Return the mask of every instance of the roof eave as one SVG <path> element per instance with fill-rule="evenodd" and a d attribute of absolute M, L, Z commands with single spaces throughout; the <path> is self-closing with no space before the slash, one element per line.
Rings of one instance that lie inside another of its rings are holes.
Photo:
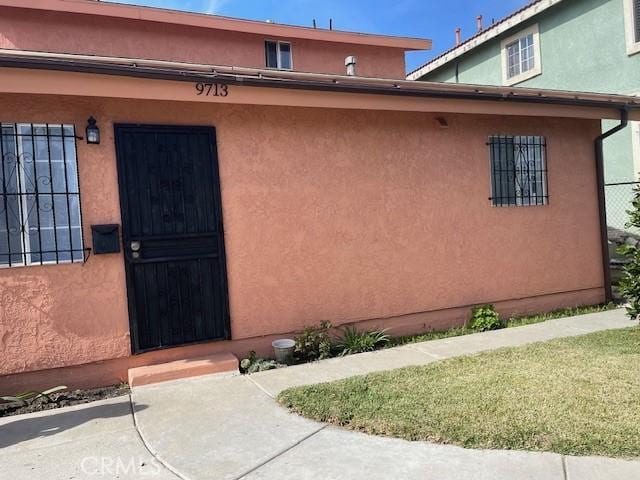
<path fill-rule="evenodd" d="M 483 101 L 538 104 L 617 110 L 634 110 L 634 117 L 640 116 L 640 98 L 618 95 L 558 91 L 533 89 L 423 82 L 296 72 L 284 72 L 242 67 L 227 67 L 151 60 L 80 56 L 71 54 L 55 54 L 39 52 L 22 52 L 0 49 L 0 67 L 39 70 L 48 70 L 178 81 L 219 81 L 237 85 L 254 86 L 296 90 L 327 91 L 350 93 L 364 93 L 389 96 L 424 97 L 457 100 L 479 100 Z"/>
<path fill-rule="evenodd" d="M 30 0 L 26 5 L 24 0 L 0 0 L 0 7 L 9 7 L 45 11 L 81 14 L 188 26 L 288 38 L 294 38 L 339 43 L 367 45 L 401 49 L 406 51 L 431 49 L 432 42 L 428 39 L 370 34 L 287 25 L 226 17 L 221 16 L 123 4 L 90 0 Z"/>
<path fill-rule="evenodd" d="M 459 45 L 434 58 L 425 64 L 406 75 L 407 80 L 418 80 L 428 74 L 444 66 L 448 63 L 512 29 L 531 19 L 564 0 L 539 0 L 521 9 L 499 21 L 493 25 L 471 37 Z"/>

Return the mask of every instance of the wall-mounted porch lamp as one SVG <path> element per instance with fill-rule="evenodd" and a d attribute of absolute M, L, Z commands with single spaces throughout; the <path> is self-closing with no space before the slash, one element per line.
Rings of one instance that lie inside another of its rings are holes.
<path fill-rule="evenodd" d="M 86 128 L 86 138 L 87 144 L 100 144 L 100 133 L 99 128 L 96 124 L 96 119 L 91 115 L 88 120 L 88 124 Z"/>
<path fill-rule="evenodd" d="M 449 124 L 446 118 L 441 116 L 435 119 L 440 128 L 445 129 L 449 128 Z"/>

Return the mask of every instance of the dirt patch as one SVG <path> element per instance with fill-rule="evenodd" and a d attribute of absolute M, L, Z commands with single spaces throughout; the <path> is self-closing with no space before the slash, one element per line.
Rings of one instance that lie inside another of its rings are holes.
<path fill-rule="evenodd" d="M 56 393 L 50 395 L 51 401 L 43 397 L 30 401 L 28 405 L 23 405 L 19 403 L 0 403 L 0 417 L 23 414 L 55 409 L 74 405 L 90 403 L 95 401 L 118 397 L 129 394 L 130 390 L 128 385 L 125 384 L 121 385 L 85 390 L 64 391 Z"/>

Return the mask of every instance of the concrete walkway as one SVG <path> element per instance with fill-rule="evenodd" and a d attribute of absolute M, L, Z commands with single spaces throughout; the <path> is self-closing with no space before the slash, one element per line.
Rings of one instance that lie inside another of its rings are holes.
<path fill-rule="evenodd" d="M 316 423 L 289 413 L 277 405 L 273 397 L 285 388 L 411 365 L 421 365 L 458 355 L 605 330 L 632 326 L 621 309 L 523 327 L 416 344 L 247 376 L 224 377 L 204 377 L 136 388 L 130 398 L 126 397 L 51 412 L 0 419 L 0 478 L 23 479 L 41 478 L 56 479 L 127 478 L 177 479 L 351 479 L 516 480 L 533 479 L 556 480 L 640 480 L 640 462 L 590 457 L 568 457 L 555 454 L 488 450 L 468 450 L 457 447 L 370 436 Z"/>

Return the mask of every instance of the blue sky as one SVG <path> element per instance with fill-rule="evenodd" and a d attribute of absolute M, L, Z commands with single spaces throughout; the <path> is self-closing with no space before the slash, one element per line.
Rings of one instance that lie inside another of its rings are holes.
<path fill-rule="evenodd" d="M 407 56 L 407 67 L 410 71 L 435 55 L 453 46 L 455 28 L 461 26 L 464 39 L 474 33 L 477 15 L 482 14 L 487 25 L 493 18 L 498 19 L 525 5 L 529 0 L 257 0 L 119 0 L 119 2 L 209 13 L 258 20 L 272 20 L 279 23 L 310 26 L 314 17 L 320 26 L 327 27 L 329 18 L 333 18 L 335 29 L 430 38 L 434 41 L 432 52 L 413 52 Z"/>

